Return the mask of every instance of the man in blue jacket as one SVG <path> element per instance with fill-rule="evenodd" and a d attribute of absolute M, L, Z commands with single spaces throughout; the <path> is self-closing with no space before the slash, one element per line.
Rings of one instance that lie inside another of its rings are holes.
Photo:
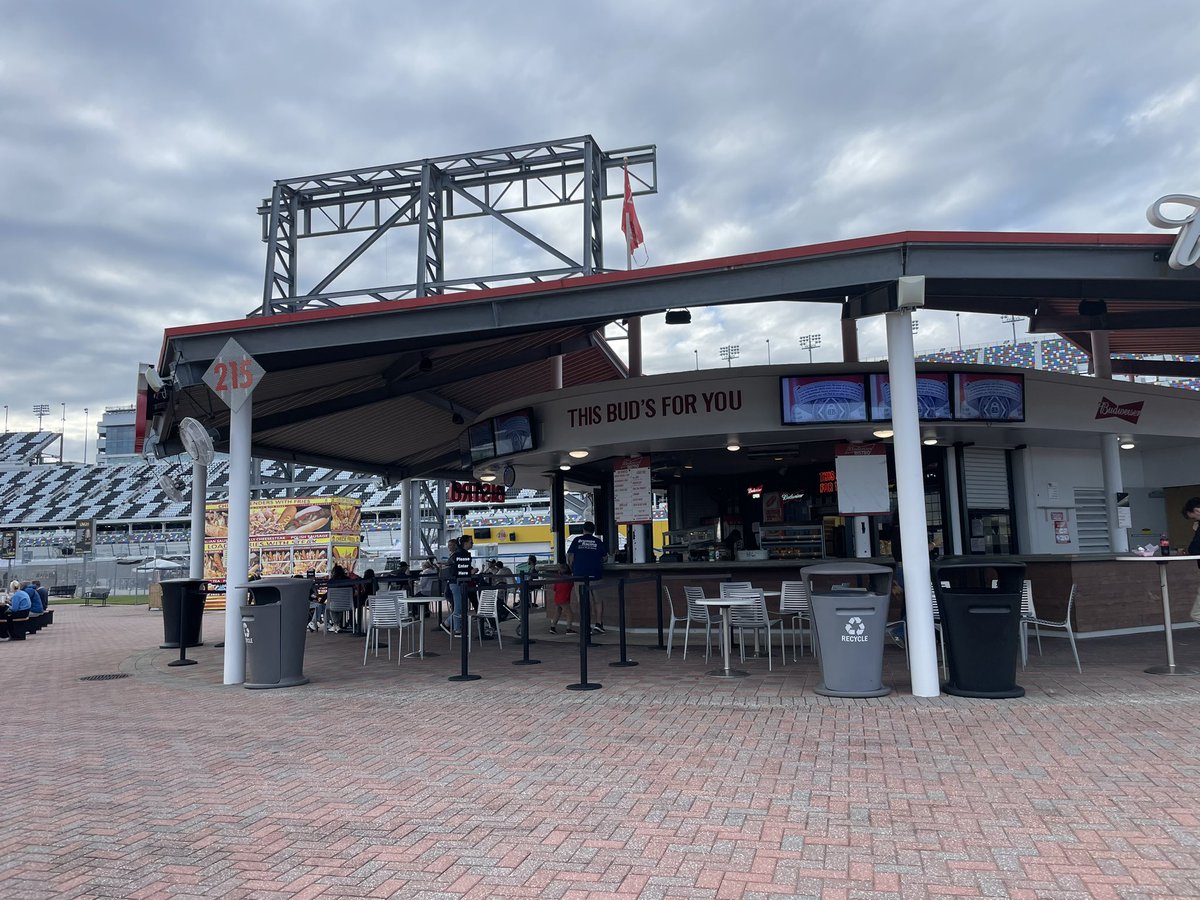
<path fill-rule="evenodd" d="M 592 617 L 592 631 L 596 633 L 605 633 L 603 622 L 603 600 L 596 588 L 603 575 L 603 565 L 608 552 L 604 541 L 595 534 L 595 523 L 588 521 L 583 524 L 583 534 L 576 536 L 568 548 L 567 559 L 573 576 L 578 577 L 587 576 L 591 578 L 589 589 Z"/>

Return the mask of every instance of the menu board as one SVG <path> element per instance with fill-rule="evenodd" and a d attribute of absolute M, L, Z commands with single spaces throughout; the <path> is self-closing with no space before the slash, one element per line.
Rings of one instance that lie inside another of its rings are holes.
<path fill-rule="evenodd" d="M 613 478 L 614 516 L 617 523 L 628 524 L 652 523 L 653 519 L 653 501 L 651 481 L 651 462 L 649 457 L 641 456 L 617 460 L 614 464 Z"/>
<path fill-rule="evenodd" d="M 830 375 L 806 377 L 781 377 L 782 422 L 786 425 L 846 422 L 863 422 L 867 420 L 865 380 L 864 375 Z"/>

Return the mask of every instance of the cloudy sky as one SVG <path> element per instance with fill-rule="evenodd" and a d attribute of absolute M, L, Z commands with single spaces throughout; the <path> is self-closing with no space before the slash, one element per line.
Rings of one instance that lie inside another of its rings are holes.
<path fill-rule="evenodd" d="M 82 456 L 85 406 L 92 426 L 104 406 L 132 403 L 137 362 L 156 359 L 165 326 L 241 317 L 260 301 L 265 255 L 256 208 L 275 180 L 592 133 L 604 149 L 656 144 L 660 192 L 637 202 L 652 265 L 902 230 L 1151 231 L 1144 209 L 1162 193 L 1200 191 L 1200 5 L 1193 0 L 1084 0 L 688 2 L 602 0 L 585 5 L 554 2 L 417 4 L 371 0 L 260 2 L 112 0 L 0 0 L 0 330 L 7 346 L 0 384 L 10 430 L 33 428 L 32 406 L 50 404 L 46 427 L 57 429 L 66 403 L 67 458 Z M 795 340 L 800 334 L 823 334 L 816 360 L 838 358 L 836 309 L 774 304 L 697 312 L 690 330 L 646 322 L 647 371 L 678 369 L 721 364 L 716 348 L 737 343 L 742 364 L 765 363 L 768 338 L 774 363 L 807 359 Z M 415 264 L 400 234 L 363 259 L 354 287 L 408 281 Z M 482 225 L 465 238 L 475 263 L 509 269 L 506 243 Z M 918 351 L 958 345 L 954 316 L 921 315 Z M 983 317 L 962 318 L 965 344 L 1012 338 L 1011 326 Z M 605 209 L 609 265 L 621 265 L 618 204 Z M 864 356 L 883 353 L 881 322 L 862 325 Z"/>

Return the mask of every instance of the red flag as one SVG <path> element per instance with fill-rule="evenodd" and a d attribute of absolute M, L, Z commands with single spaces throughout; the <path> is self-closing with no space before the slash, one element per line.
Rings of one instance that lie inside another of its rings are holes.
<path fill-rule="evenodd" d="M 625 167 L 624 196 L 621 228 L 625 236 L 630 253 L 631 253 L 644 243 L 644 235 L 634 206 L 628 169 Z"/>

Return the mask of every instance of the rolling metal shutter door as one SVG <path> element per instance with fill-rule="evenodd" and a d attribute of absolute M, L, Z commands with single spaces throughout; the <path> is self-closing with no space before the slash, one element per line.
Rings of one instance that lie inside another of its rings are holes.
<path fill-rule="evenodd" d="M 1006 450 L 969 447 L 963 449 L 963 470 L 967 507 L 973 509 L 1008 509 L 1010 505 Z"/>
<path fill-rule="evenodd" d="M 1103 489 L 1076 488 L 1074 492 L 1076 525 L 1079 552 L 1097 552 L 1104 553 L 1111 552 L 1111 546 L 1108 525 L 1108 516 Z"/>

